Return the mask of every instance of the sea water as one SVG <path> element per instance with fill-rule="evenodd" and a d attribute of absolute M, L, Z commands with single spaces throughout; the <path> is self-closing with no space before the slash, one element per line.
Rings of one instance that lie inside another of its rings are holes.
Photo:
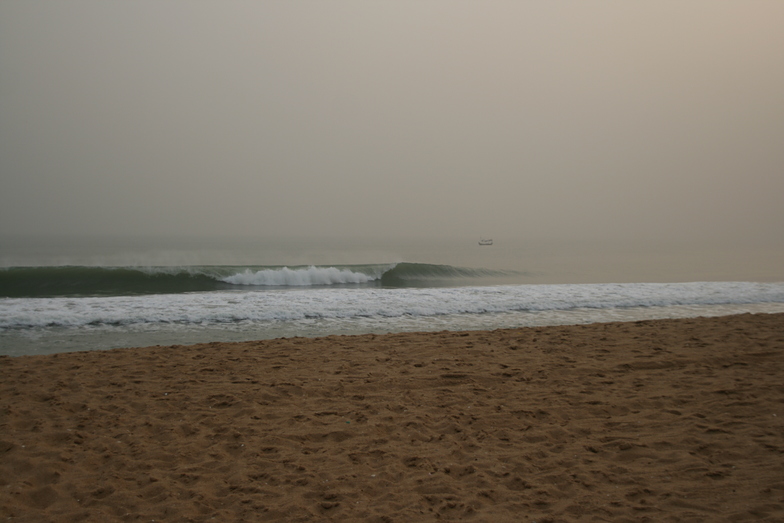
<path fill-rule="evenodd" d="M 719 315 L 748 312 L 784 312 L 784 278 L 781 251 L 769 250 L 726 251 L 664 246 L 533 243 L 496 240 L 492 246 L 479 246 L 475 240 L 426 241 L 224 240 L 84 240 L 31 242 L 30 240 L 4 240 L 0 263 L 0 354 L 21 355 L 153 345 L 187 344 L 210 341 L 236 341 L 282 337 L 414 331 L 464 330 Z"/>

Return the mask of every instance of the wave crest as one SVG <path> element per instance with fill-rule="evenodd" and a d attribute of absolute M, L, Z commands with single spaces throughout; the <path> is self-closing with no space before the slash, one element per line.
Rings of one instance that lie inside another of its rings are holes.
<path fill-rule="evenodd" d="M 0 268 L 0 297 L 111 296 L 154 294 L 169 294 L 226 290 L 239 287 L 293 287 L 343 285 L 363 285 L 389 287 L 419 287 L 451 285 L 458 281 L 493 276 L 504 276 L 505 272 L 463 268 L 446 265 L 401 262 L 397 263 L 335 266 L 190 266 L 136 267 L 85 267 L 73 266 Z"/>
<path fill-rule="evenodd" d="M 301 286 L 368 283 L 376 280 L 377 276 L 365 274 L 347 269 L 339 269 L 335 267 L 321 267 L 311 266 L 306 268 L 292 269 L 285 267 L 278 269 L 265 269 L 254 271 L 248 269 L 244 271 L 221 279 L 221 281 L 235 285 L 268 286 Z"/>

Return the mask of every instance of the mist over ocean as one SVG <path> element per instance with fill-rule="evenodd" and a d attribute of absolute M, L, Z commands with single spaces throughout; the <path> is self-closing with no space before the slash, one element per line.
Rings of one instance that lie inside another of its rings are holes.
<path fill-rule="evenodd" d="M 769 249 L 677 244 L 524 241 L 496 238 L 492 246 L 478 246 L 478 238 L 439 240 L 222 239 L 5 239 L 0 252 L 0 354 L 20 355 L 139 346 L 247 340 L 280 337 L 413 331 L 468 330 L 529 326 L 784 311 L 784 277 L 781 251 Z"/>

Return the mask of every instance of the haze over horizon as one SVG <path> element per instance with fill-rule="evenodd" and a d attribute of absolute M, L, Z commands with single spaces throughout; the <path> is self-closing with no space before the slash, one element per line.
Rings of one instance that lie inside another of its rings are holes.
<path fill-rule="evenodd" d="M 553 239 L 748 242 L 784 247 L 784 1 L 524 2 L 402 1 L 261 2 L 151 1 L 121 2 L 30 0 L 0 3 L 0 235 L 93 235 L 410 237 L 480 236 Z"/>

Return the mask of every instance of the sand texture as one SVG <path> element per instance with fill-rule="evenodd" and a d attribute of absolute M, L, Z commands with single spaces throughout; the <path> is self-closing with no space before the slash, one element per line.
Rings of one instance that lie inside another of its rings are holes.
<path fill-rule="evenodd" d="M 0 520 L 5 521 L 372 521 L 381 522 L 436 521 L 784 521 L 784 313 L 474 332 L 453 332 L 295 338 L 242 343 L 126 349 L 0 359 Z"/>

